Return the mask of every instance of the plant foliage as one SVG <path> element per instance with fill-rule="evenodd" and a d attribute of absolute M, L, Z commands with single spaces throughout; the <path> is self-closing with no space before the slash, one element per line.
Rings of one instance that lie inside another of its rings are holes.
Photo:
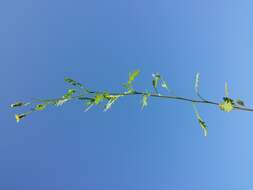
<path fill-rule="evenodd" d="M 172 92 L 168 84 L 164 78 L 158 73 L 152 74 L 152 87 L 155 93 L 152 93 L 147 90 L 143 92 L 135 90 L 133 84 L 135 80 L 140 74 L 140 70 L 136 70 L 129 73 L 128 80 L 123 86 L 127 91 L 117 93 L 113 92 L 103 91 L 93 91 L 87 88 L 81 83 L 71 78 L 65 78 L 64 81 L 72 86 L 72 88 L 68 89 L 66 93 L 61 96 L 62 97 L 51 99 L 36 99 L 29 102 L 17 101 L 9 106 L 14 109 L 25 107 L 29 107 L 29 111 L 14 115 L 17 122 L 19 122 L 26 117 L 32 113 L 45 110 L 49 106 L 61 106 L 66 103 L 75 100 L 82 101 L 85 107 L 84 110 L 87 111 L 94 106 L 102 105 L 105 112 L 112 108 L 113 104 L 121 98 L 133 95 L 135 96 L 137 95 L 141 96 L 141 109 L 147 107 L 149 98 L 158 98 L 174 100 L 180 100 L 186 102 L 191 102 L 193 105 L 195 115 L 200 126 L 203 131 L 205 137 L 208 131 L 206 124 L 200 115 L 198 110 L 195 104 L 204 104 L 217 106 L 221 110 L 225 112 L 230 112 L 234 110 L 249 111 L 253 111 L 253 109 L 246 107 L 244 101 L 240 99 L 232 99 L 229 95 L 229 90 L 227 81 L 225 84 L 225 97 L 223 97 L 221 102 L 217 102 L 205 99 L 201 96 L 200 91 L 200 74 L 198 73 L 196 74 L 194 87 L 197 98 L 187 98 L 185 97 L 172 95 Z M 168 95 L 162 95 L 159 88 L 167 90 Z"/>

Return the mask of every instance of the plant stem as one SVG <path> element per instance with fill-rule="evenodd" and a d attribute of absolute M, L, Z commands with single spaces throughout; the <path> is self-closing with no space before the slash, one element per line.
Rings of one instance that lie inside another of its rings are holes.
<path fill-rule="evenodd" d="M 123 96 L 140 95 L 149 95 L 150 97 L 166 99 L 177 100 L 194 103 L 207 104 L 218 106 L 219 106 L 219 103 L 217 102 L 212 101 L 204 99 L 198 100 L 200 99 L 194 99 L 178 96 L 169 96 L 158 94 L 150 94 L 146 92 L 134 91 L 133 92 L 127 93 L 117 93 L 111 92 L 113 93 L 108 93 L 108 94 L 116 96 Z M 234 105 L 234 109 L 239 110 L 253 112 L 253 109 L 251 108 L 243 107 Z M 101 94 L 104 92 L 96 91 L 89 91 L 88 94 Z M 85 96 L 83 95 L 85 94 L 80 94 L 82 95 L 72 97 L 72 99 L 77 99 Z M 92 99 L 88 97 L 86 97 L 84 98 L 90 99 Z"/>

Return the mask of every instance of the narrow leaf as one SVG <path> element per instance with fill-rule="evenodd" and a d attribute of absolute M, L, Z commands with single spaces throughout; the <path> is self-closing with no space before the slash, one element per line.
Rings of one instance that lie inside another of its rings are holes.
<path fill-rule="evenodd" d="M 205 123 L 201 117 L 194 103 L 193 105 L 193 109 L 194 107 L 195 114 L 200 126 L 203 130 L 204 134 L 204 136 L 207 136 L 208 132 L 208 129 Z"/>
<path fill-rule="evenodd" d="M 113 104 L 117 101 L 119 97 L 121 97 L 119 94 L 118 96 L 114 96 L 110 98 L 105 106 L 104 110 L 105 112 L 110 109 Z"/>
<path fill-rule="evenodd" d="M 123 84 L 123 88 L 124 86 L 129 92 L 132 91 L 133 91 L 133 89 L 132 84 L 136 77 L 140 74 L 140 70 L 136 70 L 131 73 L 129 73 L 129 75 L 128 82 L 125 84 Z"/>
<path fill-rule="evenodd" d="M 88 106 L 85 110 L 85 112 L 89 111 L 89 109 L 93 107 L 95 104 L 95 99 L 89 99 L 88 101 L 87 99 L 86 105 Z"/>
<path fill-rule="evenodd" d="M 81 87 L 82 87 L 84 86 L 80 83 L 70 78 L 66 77 L 65 79 L 64 77 L 64 81 L 74 86 Z"/>
<path fill-rule="evenodd" d="M 195 79 L 195 90 L 196 94 L 199 94 L 199 87 L 200 77 L 200 73 L 197 73 Z"/>
<path fill-rule="evenodd" d="M 228 97 L 229 97 L 229 93 L 228 84 L 229 83 L 225 82 L 225 96 Z"/>
<path fill-rule="evenodd" d="M 76 91 L 73 89 L 69 89 L 67 93 L 64 95 L 63 94 L 63 98 L 68 99 L 72 97 L 72 96 Z"/>
<path fill-rule="evenodd" d="M 245 107 L 245 105 L 244 101 L 240 100 L 242 99 L 237 99 L 236 102 L 239 106 Z"/>
<path fill-rule="evenodd" d="M 142 108 L 143 110 L 145 106 L 146 107 L 148 104 L 148 97 L 150 96 L 149 92 L 148 94 L 143 94 L 142 99 Z"/>
<path fill-rule="evenodd" d="M 68 98 L 64 99 L 60 99 L 56 101 L 54 105 L 59 106 L 61 106 L 69 100 Z"/>
<path fill-rule="evenodd" d="M 131 73 L 129 75 L 128 83 L 131 84 L 132 84 L 132 83 L 135 79 L 138 75 L 139 77 L 140 71 L 141 70 L 136 70 Z"/>
<path fill-rule="evenodd" d="M 161 87 L 166 89 L 166 90 L 170 92 L 170 90 L 167 82 L 163 79 L 161 79 Z"/>
<path fill-rule="evenodd" d="M 156 74 L 152 74 L 153 79 L 152 82 L 153 87 L 156 93 L 158 94 L 157 86 L 159 81 L 161 78 L 160 74 L 158 73 L 154 73 Z"/>
<path fill-rule="evenodd" d="M 89 111 L 94 105 L 95 104 L 92 104 L 88 106 L 85 110 L 85 112 Z"/>

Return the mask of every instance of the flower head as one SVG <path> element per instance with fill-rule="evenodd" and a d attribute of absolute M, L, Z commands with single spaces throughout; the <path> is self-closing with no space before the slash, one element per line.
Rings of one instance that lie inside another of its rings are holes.
<path fill-rule="evenodd" d="M 12 108 L 23 106 L 25 104 L 22 102 L 16 102 L 12 104 L 9 106 Z"/>
<path fill-rule="evenodd" d="M 16 113 L 15 118 L 17 122 L 17 123 L 23 118 L 27 115 L 25 114 L 17 114 Z"/>

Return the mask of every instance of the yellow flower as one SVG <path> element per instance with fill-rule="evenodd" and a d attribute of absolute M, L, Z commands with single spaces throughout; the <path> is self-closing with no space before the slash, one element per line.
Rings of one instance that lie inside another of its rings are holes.
<path fill-rule="evenodd" d="M 17 122 L 17 123 L 23 118 L 27 115 L 25 114 L 17 114 L 16 113 L 15 118 Z"/>
<path fill-rule="evenodd" d="M 222 111 L 229 112 L 233 110 L 234 108 L 234 100 L 227 97 L 224 97 L 223 99 L 224 101 L 219 104 L 219 106 Z"/>

